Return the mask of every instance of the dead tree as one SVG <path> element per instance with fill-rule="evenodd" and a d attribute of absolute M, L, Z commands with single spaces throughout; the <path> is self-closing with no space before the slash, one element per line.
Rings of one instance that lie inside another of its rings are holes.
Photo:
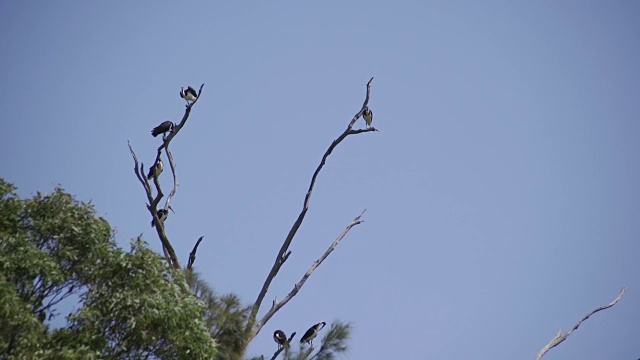
<path fill-rule="evenodd" d="M 325 164 L 328 157 L 339 144 L 349 136 L 370 132 L 379 131 L 374 127 L 368 127 L 365 129 L 353 129 L 354 124 L 368 109 L 373 78 L 371 78 L 366 85 L 366 95 L 363 104 L 360 109 L 352 118 L 344 132 L 333 141 L 324 154 L 320 163 L 313 174 L 311 180 L 309 187 L 304 199 L 302 209 L 291 228 L 275 258 L 274 262 L 252 307 L 245 330 L 247 342 L 251 341 L 260 331 L 273 315 L 295 296 L 311 274 L 334 249 L 351 228 L 363 222 L 361 219 L 362 214 L 358 215 L 345 229 L 319 259 L 314 262 L 298 283 L 295 284 L 293 288 L 286 297 L 279 301 L 273 300 L 271 307 L 258 321 L 257 316 L 270 285 L 279 272 L 282 266 L 291 254 L 289 248 L 308 211 L 313 190 L 318 176 Z"/>
<path fill-rule="evenodd" d="M 536 356 L 534 360 L 539 360 L 551 349 L 557 346 L 566 340 L 567 337 L 572 334 L 574 330 L 578 329 L 579 326 L 591 316 L 596 313 L 600 311 L 605 310 L 617 304 L 626 291 L 626 288 L 622 288 L 622 289 L 618 296 L 610 303 L 606 305 L 597 308 L 593 310 L 586 315 L 575 324 L 567 333 L 563 334 L 561 329 L 559 329 L 555 337 L 540 350 Z"/>
<path fill-rule="evenodd" d="M 244 329 L 244 348 L 256 336 L 271 317 L 292 299 L 297 294 L 316 268 L 332 253 L 340 242 L 353 227 L 362 223 L 361 219 L 365 211 L 353 219 L 332 243 L 324 253 L 316 260 L 288 294 L 280 301 L 274 300 L 269 310 L 257 321 L 257 317 L 264 299 L 272 282 L 278 274 L 282 266 L 291 254 L 289 248 L 309 209 L 311 196 L 319 174 L 325 164 L 327 159 L 337 146 L 349 136 L 365 133 L 379 131 L 371 125 L 372 113 L 368 106 L 373 78 L 366 83 L 366 93 L 364 101 L 360 109 L 351 119 L 346 128 L 329 146 L 312 176 L 308 190 L 305 196 L 302 209 L 291 228 L 280 249 L 259 293 L 257 298 L 253 304 Z M 180 271 L 181 267 L 174 249 L 165 232 L 164 222 L 158 218 L 158 207 L 164 195 L 157 175 L 153 177 L 153 188 L 149 178 L 145 176 L 144 165 L 139 161 L 130 143 L 129 147 L 134 163 L 134 172 L 146 193 L 147 199 L 147 209 L 151 215 L 167 261 L 176 270 Z M 167 211 L 179 185 L 177 178 L 175 162 L 168 145 L 185 125 L 193 107 L 200 98 L 204 84 L 202 84 L 194 101 L 187 104 L 182 120 L 174 125 L 169 135 L 163 137 L 163 143 L 158 147 L 154 165 L 161 159 L 163 150 L 169 162 L 173 178 L 173 187 L 161 209 Z M 197 249 L 204 237 L 200 237 L 196 242 L 189 256 L 186 269 L 192 269 L 196 258 Z M 353 129 L 357 120 L 361 117 L 365 117 L 366 129 Z M 281 349 L 273 355 L 274 360 L 279 354 Z M 288 341 L 293 338 L 295 332 Z"/>
<path fill-rule="evenodd" d="M 144 164 L 139 161 L 130 143 L 128 142 L 129 149 L 134 161 L 134 172 L 145 191 L 147 198 L 147 208 L 151 215 L 159 238 L 162 244 L 164 254 L 166 259 L 173 268 L 179 270 L 181 267 L 174 249 L 166 234 L 164 224 L 158 217 L 158 206 L 161 200 L 164 196 L 157 176 L 153 177 L 153 181 L 156 192 L 156 196 L 154 197 L 151 185 L 144 171 Z M 168 196 L 162 209 L 168 211 L 172 199 L 176 194 L 179 184 L 177 177 L 175 162 L 169 147 L 170 143 L 173 139 L 185 125 L 191 112 L 192 108 L 200 98 L 204 84 L 202 84 L 199 89 L 197 98 L 186 106 L 185 112 L 181 120 L 178 124 L 174 124 L 173 128 L 169 135 L 163 137 L 163 142 L 157 149 L 157 154 L 153 164 L 155 164 L 161 159 L 162 151 L 164 150 L 169 162 L 173 178 L 173 186 L 171 191 Z M 197 241 L 190 255 L 187 268 L 191 269 L 195 260 L 197 248 L 203 238 L 201 236 Z"/>

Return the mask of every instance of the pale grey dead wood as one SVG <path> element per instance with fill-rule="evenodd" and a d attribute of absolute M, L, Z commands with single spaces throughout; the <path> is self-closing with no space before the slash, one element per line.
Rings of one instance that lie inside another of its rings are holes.
<path fill-rule="evenodd" d="M 257 334 L 273 315 L 291 300 L 300 290 L 307 280 L 315 270 L 336 248 L 340 242 L 354 226 L 356 226 L 365 221 L 361 219 L 366 210 L 365 208 L 362 213 L 355 218 L 342 232 L 333 242 L 329 247 L 311 266 L 299 281 L 294 286 L 292 290 L 288 293 L 286 297 L 279 301 L 274 300 L 271 308 L 256 324 L 255 334 Z"/>
<path fill-rule="evenodd" d="M 156 225 L 155 227 L 163 247 L 163 251 L 169 262 L 175 269 L 180 269 L 180 265 L 176 254 L 165 232 L 164 223 L 159 221 L 157 214 L 157 208 L 160 201 L 164 196 L 157 176 L 153 180 L 157 193 L 156 197 L 153 197 L 151 187 L 144 173 L 144 165 L 139 163 L 136 155 L 129 141 L 128 145 L 134 161 L 134 172 L 145 190 L 149 204 L 147 207 L 153 218 Z M 168 147 L 171 141 L 178 133 L 186 123 L 189 117 L 192 108 L 199 99 L 204 86 L 204 82 L 200 87 L 197 99 L 186 106 L 185 112 L 181 120 L 178 124 L 174 124 L 174 128 L 169 135 L 163 138 L 163 142 L 158 148 L 154 164 L 158 162 L 162 153 L 162 149 L 166 149 L 167 157 L 168 157 L 173 177 L 173 187 L 163 209 L 168 210 L 169 205 L 172 198 L 175 194 L 179 185 L 176 174 L 176 166 L 172 155 Z"/>
<path fill-rule="evenodd" d="M 252 307 L 245 329 L 249 340 L 253 338 L 258 332 L 254 330 L 255 322 L 262 303 L 266 295 L 271 283 L 279 271 L 282 265 L 288 256 L 287 252 L 294 237 L 302 223 L 308 210 L 311 197 L 318 175 L 324 166 L 328 157 L 332 152 L 347 136 L 352 135 L 369 132 L 378 131 L 375 127 L 364 129 L 353 130 L 353 126 L 360 117 L 368 105 L 373 77 L 366 83 L 366 95 L 361 109 L 357 112 L 349 123 L 346 130 L 336 139 L 334 140 L 324 154 L 312 177 L 310 184 L 303 203 L 303 208 L 295 221 L 285 239 L 265 280 L 257 298 Z"/>
<path fill-rule="evenodd" d="M 173 197 L 176 193 L 179 185 L 178 179 L 177 178 L 176 167 L 172 154 L 169 149 L 168 144 L 165 148 L 165 151 L 167 155 L 172 173 L 173 179 L 173 187 L 169 195 L 168 196 L 164 206 L 164 210 L 168 210 L 171 201 Z"/>
<path fill-rule="evenodd" d="M 160 190 L 157 197 L 154 199 L 150 185 L 144 173 L 144 168 L 142 164 L 138 165 L 139 163 L 136 155 L 130 143 L 128 142 L 129 149 L 134 160 L 134 173 L 143 186 L 146 194 L 148 203 L 147 207 L 151 214 L 156 225 L 155 227 L 161 241 L 165 257 L 171 266 L 175 268 L 179 268 L 179 264 L 176 253 L 167 237 L 164 231 L 164 225 L 157 216 L 157 210 L 156 206 L 162 194 Z M 160 189 L 159 184 L 157 177 L 154 177 L 154 182 L 157 188 Z"/>
<path fill-rule="evenodd" d="M 534 360 L 539 360 L 551 349 L 557 346 L 565 340 L 575 330 L 585 321 L 591 316 L 596 313 L 600 311 L 605 310 L 617 304 L 628 288 L 623 287 L 621 291 L 617 297 L 610 303 L 604 306 L 599 307 L 593 310 L 586 315 L 575 324 L 567 333 L 563 334 L 561 329 L 559 329 L 555 337 L 546 345 L 542 348 L 536 356 Z"/>

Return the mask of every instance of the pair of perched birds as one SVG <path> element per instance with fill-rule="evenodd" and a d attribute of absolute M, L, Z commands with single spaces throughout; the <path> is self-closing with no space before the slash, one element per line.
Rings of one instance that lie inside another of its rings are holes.
<path fill-rule="evenodd" d="M 161 134 L 165 134 L 173 130 L 176 125 L 172 122 L 167 120 L 163 122 L 159 125 L 153 128 L 151 132 L 152 136 L 156 137 Z M 192 104 L 198 97 L 197 93 L 192 87 L 188 86 L 186 90 L 181 86 L 180 96 L 187 101 L 187 105 Z M 163 170 L 163 164 L 160 158 L 149 170 L 147 178 L 151 179 L 160 175 Z"/>
<path fill-rule="evenodd" d="M 326 324 L 325 322 L 321 322 L 314 325 L 305 332 L 300 341 L 300 343 L 308 343 L 312 345 L 313 339 L 317 336 L 319 332 Z M 276 330 L 273 335 L 273 339 L 278 345 L 278 350 L 284 346 L 288 346 L 287 341 L 287 337 L 285 333 L 281 330 Z"/>
<path fill-rule="evenodd" d="M 151 134 L 155 137 L 161 134 L 165 134 L 168 132 L 172 131 L 175 126 L 173 122 L 169 121 L 165 121 L 151 130 Z M 186 90 L 181 86 L 180 96 L 187 101 L 187 105 L 192 104 L 198 99 L 198 95 L 194 88 L 188 86 Z"/>

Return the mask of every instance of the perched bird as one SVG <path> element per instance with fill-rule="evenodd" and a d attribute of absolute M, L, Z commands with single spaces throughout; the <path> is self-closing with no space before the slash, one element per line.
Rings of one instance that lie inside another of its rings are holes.
<path fill-rule="evenodd" d="M 308 343 L 312 345 L 310 346 L 314 346 L 312 344 L 313 339 L 317 336 L 319 332 L 326 324 L 325 322 L 321 322 L 314 325 L 306 331 L 302 338 L 301 337 L 300 343 Z"/>
<path fill-rule="evenodd" d="M 363 116 L 367 126 L 367 128 L 371 127 L 373 115 L 371 110 L 368 107 L 364 110 L 363 115 Z"/>
<path fill-rule="evenodd" d="M 189 104 L 189 101 L 194 102 L 197 98 L 197 94 L 195 90 L 191 87 L 190 86 L 185 90 L 184 87 L 181 87 L 180 96 L 187 101 L 187 104 Z"/>
<path fill-rule="evenodd" d="M 158 178 L 157 177 L 162 173 L 163 169 L 163 163 L 161 159 L 158 159 L 158 163 L 157 161 L 149 170 L 149 172 L 147 176 L 148 179 L 152 179 L 154 177 Z"/>
<path fill-rule="evenodd" d="M 160 222 L 165 223 L 163 222 L 167 219 L 169 211 L 165 209 L 158 209 L 156 214 L 160 221 Z M 151 225 L 153 228 L 155 225 L 155 220 L 152 220 Z M 173 212 L 174 212 L 170 205 L 169 207 L 167 208 Z"/>
<path fill-rule="evenodd" d="M 163 122 L 152 130 L 151 134 L 155 137 L 161 134 L 164 134 L 173 130 L 174 126 L 173 122 L 167 120 Z"/>
<path fill-rule="evenodd" d="M 281 330 L 276 330 L 273 335 L 274 342 L 275 341 L 278 345 L 278 351 L 282 346 L 286 346 L 287 338 L 285 333 Z"/>

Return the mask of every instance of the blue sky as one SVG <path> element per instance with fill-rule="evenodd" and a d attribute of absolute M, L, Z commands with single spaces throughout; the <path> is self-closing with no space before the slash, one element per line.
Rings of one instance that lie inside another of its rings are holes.
<path fill-rule="evenodd" d="M 253 302 L 284 237 L 297 216 L 311 175 L 328 145 L 340 134 L 363 101 L 366 80 L 375 76 L 370 104 L 378 132 L 349 137 L 333 154 L 319 178 L 309 213 L 291 248 L 293 252 L 266 299 L 282 298 L 348 223 L 366 207 L 365 223 L 353 229 L 333 254 L 312 276 L 298 296 L 269 322 L 250 348 L 251 354 L 271 354 L 276 348 L 270 335 L 276 328 L 299 333 L 318 321 L 345 320 L 355 326 L 347 359 L 531 359 L 562 327 L 565 331 L 587 312 L 614 299 L 623 285 L 630 289 L 617 306 L 593 317 L 544 359 L 634 359 L 640 356 L 640 272 L 638 265 L 640 222 L 640 121 L 640 26 L 638 1 L 492 2 L 353 1 L 169 2 L 0 2 L 0 106 L 2 117 L 0 175 L 18 186 L 23 197 L 61 185 L 82 200 L 91 200 L 117 230 L 117 240 L 123 245 L 141 233 L 155 249 L 159 247 L 126 144 L 129 139 L 143 162 L 150 164 L 159 141 L 148 133 L 164 119 L 180 120 L 185 102 L 177 96 L 181 86 L 207 84 L 185 128 L 172 144 L 180 184 L 167 225 L 168 234 L 184 263 L 196 238 L 205 236 L 195 266 L 219 292 L 236 292 L 248 303 Z M 168 188 L 171 178 L 165 173 L 161 182 Z"/>

